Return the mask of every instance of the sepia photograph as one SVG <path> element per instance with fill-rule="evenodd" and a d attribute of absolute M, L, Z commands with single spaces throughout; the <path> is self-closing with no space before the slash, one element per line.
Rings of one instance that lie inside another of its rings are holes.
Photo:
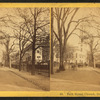
<path fill-rule="evenodd" d="M 39 7 L 35 8 L 29 7 L 31 8 L 25 7 L 27 8 L 22 8 L 18 7 L 20 8 L 0 8 L 0 91 L 49 91 L 50 89 L 50 55 L 49 57 L 50 47 L 50 10 L 49 8 L 45 8 Z"/>
<path fill-rule="evenodd" d="M 57 7 L 55 8 L 51 8 L 51 71 L 50 86 L 50 90 L 53 91 L 100 91 L 100 8 L 98 7 Z"/>

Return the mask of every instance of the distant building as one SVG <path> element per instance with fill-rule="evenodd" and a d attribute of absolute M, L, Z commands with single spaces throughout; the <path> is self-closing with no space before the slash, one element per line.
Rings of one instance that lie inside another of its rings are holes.
<path fill-rule="evenodd" d="M 83 45 L 81 44 L 77 45 L 79 46 L 72 46 L 68 47 L 68 52 L 67 50 L 64 56 L 64 62 L 68 63 L 71 64 L 69 63 L 80 64 L 87 64 L 87 53 L 84 49 Z M 60 57 L 59 53 L 55 52 L 54 57 L 54 62 L 59 62 L 60 61 Z"/>
<path fill-rule="evenodd" d="M 43 48 L 42 47 L 38 48 L 35 52 L 35 63 L 42 62 L 43 60 L 42 53 L 43 55 Z M 32 61 L 32 48 L 31 47 L 29 48 L 28 49 L 23 58 L 24 63 L 26 61 L 31 63 Z"/>
<path fill-rule="evenodd" d="M 55 50 L 53 54 L 53 61 L 55 62 L 59 62 L 60 60 L 59 48 L 59 44 L 56 45 L 56 47 L 55 45 L 53 49 Z"/>
<path fill-rule="evenodd" d="M 49 53 L 50 55 L 49 50 L 50 52 L 49 48 L 50 50 L 49 45 L 49 37 L 46 37 L 46 39 L 44 43 L 40 45 L 36 45 L 35 49 L 36 47 L 37 49 L 35 51 L 35 64 L 39 63 L 40 62 L 48 62 L 50 60 L 49 56 L 50 58 Z M 22 61 L 23 62 L 27 63 L 32 64 L 32 44 L 29 44 L 25 49 L 25 54 Z M 14 63 L 14 62 L 18 64 L 19 60 L 19 53 L 18 53 L 14 55 L 13 54 L 13 58 L 12 63 Z"/>
<path fill-rule="evenodd" d="M 100 68 L 100 52 L 98 52 L 94 54 L 94 61 L 93 64 L 94 62 L 94 67 L 96 67 Z"/>

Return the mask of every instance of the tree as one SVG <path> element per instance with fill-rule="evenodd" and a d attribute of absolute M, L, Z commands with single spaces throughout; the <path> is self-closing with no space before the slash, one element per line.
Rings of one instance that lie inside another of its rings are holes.
<path fill-rule="evenodd" d="M 100 48 L 99 49 L 100 40 L 99 33 L 96 23 L 93 23 L 96 21 L 93 19 L 93 15 L 92 18 L 92 20 L 90 22 L 88 21 L 89 22 L 84 24 L 84 23 L 79 27 L 81 28 L 77 28 L 80 30 L 80 34 L 78 35 L 79 34 L 75 34 L 80 38 L 81 42 L 82 43 L 86 45 L 88 45 L 89 50 L 88 51 L 88 55 L 89 65 L 93 67 L 95 66 L 95 61 L 94 63 L 95 58 L 95 54 L 98 53 Z"/>
<path fill-rule="evenodd" d="M 86 22 L 86 19 L 89 17 L 85 17 L 75 20 L 75 16 L 77 13 L 79 9 L 80 8 L 54 8 L 53 11 L 54 21 L 53 32 L 59 43 L 60 49 L 60 63 L 59 70 L 57 71 L 61 71 L 65 70 L 64 63 L 64 57 L 65 53 L 64 55 L 66 48 L 67 42 L 71 35 L 75 33 L 76 30 L 78 30 L 78 28 L 82 22 Z"/>
<path fill-rule="evenodd" d="M 51 74 L 53 74 L 53 8 L 51 8 L 51 58 L 50 56 L 51 60 Z"/>
<path fill-rule="evenodd" d="M 3 45 L 5 47 L 5 51 L 2 51 L 6 53 L 4 54 L 7 55 L 3 58 L 6 58 L 2 60 L 5 60 L 5 66 L 10 67 L 11 67 L 10 64 L 10 59 L 11 61 L 10 56 L 12 53 L 12 52 L 16 52 L 14 50 L 14 39 L 10 45 L 10 41 L 11 43 L 10 39 L 13 37 L 7 32 L 6 31 L 6 20 L 7 16 L 5 15 L 1 17 L 0 18 L 0 27 L 1 25 L 0 34 L 0 41 L 1 39 L 0 44 Z M 4 30 L 3 31 L 3 29 L 4 29 Z"/>
<path fill-rule="evenodd" d="M 93 33 L 87 32 L 85 29 L 83 35 L 81 38 L 81 42 L 82 42 L 87 45 L 88 45 L 89 49 L 90 49 L 88 53 L 89 58 L 88 56 L 89 64 L 90 66 L 95 67 L 95 60 L 94 62 L 95 58 L 94 57 L 96 53 L 97 53 L 100 48 L 98 48 L 100 43 L 100 41 L 99 37 L 97 33 L 95 34 L 91 34 Z M 87 25 L 87 27 L 88 27 L 88 26 Z"/>
<path fill-rule="evenodd" d="M 48 34 L 49 33 L 49 28 L 48 28 L 49 26 L 48 26 L 50 22 L 49 22 L 49 17 L 48 17 L 49 16 L 49 9 L 48 8 L 19 8 L 15 10 L 18 12 L 17 15 L 20 20 L 20 21 L 17 22 L 14 22 L 14 20 L 11 19 L 11 18 L 10 19 L 8 18 L 9 22 L 12 23 L 14 27 L 11 26 L 10 24 L 9 27 L 11 27 L 14 30 L 18 31 L 19 30 L 20 32 L 17 32 L 17 34 L 19 34 L 18 36 L 20 36 L 20 34 L 24 34 L 24 35 L 22 35 L 22 37 L 21 36 L 19 40 L 20 42 L 19 42 L 20 46 L 19 47 L 20 47 L 20 51 L 23 51 L 23 50 L 21 50 L 21 48 L 23 48 L 25 45 L 30 42 L 32 44 L 32 70 L 31 70 L 32 71 L 31 74 L 33 75 L 33 74 L 35 74 L 35 52 L 37 48 L 41 47 L 38 45 L 38 47 L 36 46 L 38 44 L 37 42 L 38 42 L 38 40 L 41 42 L 43 41 L 40 41 L 41 40 L 41 38 L 43 39 L 44 38 L 46 37 L 46 34 Z M 15 17 L 15 16 L 10 16 L 10 17 Z M 21 42 L 22 42 L 22 45 L 21 45 Z M 27 34 L 26 36 L 25 34 Z M 20 58 L 22 58 L 21 56 Z M 19 33 L 22 32 L 22 33 Z M 24 45 L 23 45 L 24 42 Z M 17 30 L 17 29 L 19 29 Z M 44 37 L 45 36 L 45 37 Z M 23 38 L 24 38 L 24 39 Z"/>
<path fill-rule="evenodd" d="M 40 35 L 41 38 L 43 36 L 43 33 L 47 33 L 46 30 L 46 29 L 49 24 L 50 23 L 48 18 L 47 17 L 48 17 L 49 9 L 47 8 L 34 8 L 34 13 L 31 8 L 30 10 L 31 14 L 33 18 L 33 23 L 34 23 L 33 27 L 33 31 L 29 31 L 30 35 L 31 35 L 32 43 L 32 70 L 31 74 L 34 75 L 35 73 L 35 50 L 37 49 L 36 46 L 37 39 L 37 35 Z M 46 18 L 48 19 L 46 21 L 45 17 Z M 41 33 L 42 33 L 42 34 L 38 34 Z"/>
<path fill-rule="evenodd" d="M 19 71 L 21 71 L 22 60 L 24 56 L 26 51 L 24 50 L 28 43 L 30 39 L 30 36 L 26 29 L 26 27 L 24 22 L 21 18 L 20 19 L 18 14 L 17 16 L 15 15 L 11 16 L 13 15 L 7 15 L 6 18 L 6 20 L 4 20 L 5 25 L 4 26 L 9 28 L 9 30 L 11 30 L 13 34 L 11 34 L 11 36 L 7 39 L 13 38 L 15 42 L 13 45 L 18 46 L 19 50 L 16 52 L 19 53 Z M 16 20 L 14 20 L 19 18 L 21 21 L 16 22 Z M 19 11 L 19 9 L 16 10 Z M 8 47 L 8 44 L 7 45 Z"/>
<path fill-rule="evenodd" d="M 0 38 L 2 41 L 0 41 L 0 45 L 1 44 L 5 46 L 5 54 L 6 56 L 4 60 L 5 60 L 5 66 L 10 67 L 11 67 L 10 60 L 11 62 L 10 56 L 14 51 L 15 53 L 14 47 L 15 43 L 14 45 L 14 40 L 10 45 L 10 40 L 11 36 L 5 32 L 1 31 L 0 32 L 2 34 Z"/>
<path fill-rule="evenodd" d="M 22 26 L 24 25 L 20 26 L 19 30 L 18 28 L 17 31 L 15 29 L 14 33 L 15 31 L 14 36 L 14 37 L 17 41 L 18 39 L 18 44 L 17 42 L 19 49 L 19 70 L 20 72 L 22 68 L 21 64 L 22 66 L 22 61 L 24 56 L 26 52 L 25 49 L 29 43 L 30 36 L 28 36 L 28 33 L 21 29 L 23 28 L 21 27 L 25 28 Z"/>

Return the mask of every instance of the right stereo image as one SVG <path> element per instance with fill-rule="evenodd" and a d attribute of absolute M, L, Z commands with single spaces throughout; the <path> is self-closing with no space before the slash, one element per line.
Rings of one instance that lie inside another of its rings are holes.
<path fill-rule="evenodd" d="M 100 91 L 100 8 L 96 7 L 97 8 L 89 7 L 80 7 L 76 8 L 72 7 L 59 8 L 55 7 L 57 8 L 51 8 L 51 67 L 50 86 L 50 90 L 53 91 Z"/>

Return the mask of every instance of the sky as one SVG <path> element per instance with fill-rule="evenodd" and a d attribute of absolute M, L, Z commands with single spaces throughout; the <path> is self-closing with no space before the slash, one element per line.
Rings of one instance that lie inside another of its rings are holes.
<path fill-rule="evenodd" d="M 74 21 L 78 21 L 77 20 L 85 17 L 89 17 L 90 21 L 92 18 L 92 16 L 90 15 L 96 16 L 92 19 L 95 19 L 99 24 L 100 22 L 100 8 L 94 7 L 96 8 L 88 7 L 90 8 L 86 8 L 82 7 L 83 8 L 79 8 L 79 9 L 74 17 Z M 74 47 L 75 46 L 76 47 L 80 47 L 81 43 L 81 40 L 80 39 L 77 35 L 74 34 L 78 34 L 79 36 L 82 32 L 78 30 L 75 30 L 74 33 L 76 33 L 71 35 L 67 42 L 68 44 Z M 96 35 L 97 34 L 97 30 L 96 29 L 92 27 L 88 27 L 86 24 L 86 22 L 81 25 L 84 26 L 84 30 L 86 30 L 89 34 Z M 87 52 L 90 50 L 89 45 L 85 44 L 83 44 L 84 51 Z M 55 18 L 54 21 L 54 29 L 57 33 L 57 26 Z M 69 32 L 71 32 L 75 26 L 75 24 L 71 24 L 71 26 L 69 30 Z M 68 17 L 69 19 L 68 18 L 65 24 L 67 27 L 68 23 L 68 22 L 70 18 L 70 17 Z M 92 22 L 89 23 L 93 26 L 94 26 L 96 25 Z M 98 39 L 93 40 L 96 42 L 97 40 Z M 100 45 L 99 48 L 100 50 Z M 55 9 L 54 10 L 55 12 Z"/>
<path fill-rule="evenodd" d="M 91 15 L 89 14 L 98 15 L 97 10 L 97 8 L 80 8 L 76 15 L 74 19 L 76 20 L 81 18 L 84 17 Z M 71 44 L 75 45 L 79 43 L 80 40 L 79 39 L 77 36 L 78 35 L 73 35 L 68 39 L 70 40 L 68 40 Z M 92 28 L 90 29 L 89 27 L 89 31 L 93 34 L 95 34 L 95 32 L 93 31 L 96 31 Z M 81 31 L 76 31 L 77 34 L 81 33 L 79 32 Z M 76 42 L 73 42 L 74 40 Z M 72 41 L 72 40 L 73 40 L 73 41 Z M 71 42 L 70 42 L 70 41 L 71 41 Z"/>
<path fill-rule="evenodd" d="M 100 16 L 100 9 L 96 8 L 80 8 L 75 17 L 75 20 L 79 19 L 83 17 L 85 17 L 91 15 Z M 68 41 L 69 44 L 75 46 L 79 46 L 81 42 L 80 43 L 80 38 L 76 35 L 73 34 L 73 36 L 72 34 Z M 85 27 L 84 25 L 85 31 L 86 29 L 89 34 L 93 34 L 93 35 L 97 34 L 97 30 L 92 27 L 89 27 L 89 29 L 86 25 Z M 84 45 L 84 49 L 87 51 L 89 51 L 89 46 L 85 44 Z M 82 32 L 80 31 L 76 31 L 76 34 L 80 34 Z M 100 18 L 96 18 L 96 21 L 100 22 Z M 95 41 L 96 41 L 96 40 L 95 39 Z"/>
<path fill-rule="evenodd" d="M 79 8 L 79 9 L 74 19 L 76 20 L 83 17 L 88 16 L 91 14 L 98 16 L 100 16 L 100 10 L 97 9 L 99 8 L 93 8 L 89 7 L 91 8 Z M 0 8 L 0 17 L 4 16 L 8 14 L 15 15 L 16 13 L 14 10 L 14 8 Z M 75 36 L 77 35 L 73 35 L 69 38 L 68 43 L 74 46 L 78 46 L 80 44 L 80 40 L 79 37 Z M 0 53 L 0 62 L 2 58 L 2 50 L 4 50 L 4 46 L 0 45 L 1 46 Z M 6 28 L 6 30 L 4 30 L 10 34 L 13 34 L 11 30 L 12 29 Z M 93 34 L 95 34 L 96 33 L 94 29 L 92 28 L 88 30 Z M 81 33 L 79 32 L 81 31 L 76 31 L 77 34 Z M 88 46 L 85 46 L 85 48 L 88 48 Z M 18 18 L 17 21 L 19 20 Z M 1 26 L 0 29 L 2 28 Z M 73 26 L 72 27 L 73 29 Z M 56 27 L 55 28 L 56 30 Z"/>
<path fill-rule="evenodd" d="M 11 8 L 0 8 L 0 18 L 5 16 L 9 14 L 13 15 L 15 13 L 13 9 Z M 11 29 L 6 27 L 6 28 L 2 26 L 2 23 L 0 21 L 1 28 L 0 26 L 0 30 L 4 30 L 4 32 L 6 32 L 8 34 L 12 34 L 12 30 Z M 0 61 L 1 63 L 2 59 L 3 54 L 2 54 L 4 50 L 5 52 L 5 46 L 0 44 L 0 48 L 1 46 L 0 51 Z M 2 35 L 0 32 L 0 37 Z M 9 41 L 12 42 L 12 39 Z M 4 41 L 2 40 L 0 40 L 0 41 Z"/>
<path fill-rule="evenodd" d="M 18 11 L 17 13 L 16 8 L 0 8 L 0 18 L 4 16 L 9 15 L 16 16 L 16 17 L 17 18 L 13 17 L 13 20 L 16 21 L 16 23 L 21 22 L 24 20 L 17 16 L 18 14 Z M 2 24 L 0 21 L 1 28 L 0 26 L 0 30 L 2 30 L 8 34 L 13 35 L 14 33 L 14 32 L 11 28 L 7 27 L 6 28 L 2 26 Z M 39 20 L 43 20 L 44 18 L 46 19 L 45 20 L 51 19 L 49 17 L 47 18 L 44 17 L 47 17 L 48 15 L 44 13 L 43 15 L 42 13 L 40 18 L 39 16 Z M 0 45 L 2 48 L 0 50 L 0 63 L 2 60 L 2 51 L 6 50 L 5 49 L 4 45 L 1 45 L 0 43 Z M 22 8 L 20 9 L 23 9 L 23 12 L 20 13 L 24 13 L 28 15 L 26 16 L 33 18 L 30 16 L 32 15 L 28 13 L 31 13 L 27 11 L 30 9 L 26 10 Z M 12 43 L 14 39 L 10 39 L 10 46 L 11 44 Z M 46 32 L 49 32 L 47 31 L 51 28 L 47 28 Z M 17 45 L 16 49 L 19 49 Z M 40 26 L 42 25 L 41 23 Z M 0 34 L 1 36 L 1 32 Z M 0 41 L 2 41 L 1 39 Z M 33 11 L 34 11 L 34 10 L 33 9 Z"/>

